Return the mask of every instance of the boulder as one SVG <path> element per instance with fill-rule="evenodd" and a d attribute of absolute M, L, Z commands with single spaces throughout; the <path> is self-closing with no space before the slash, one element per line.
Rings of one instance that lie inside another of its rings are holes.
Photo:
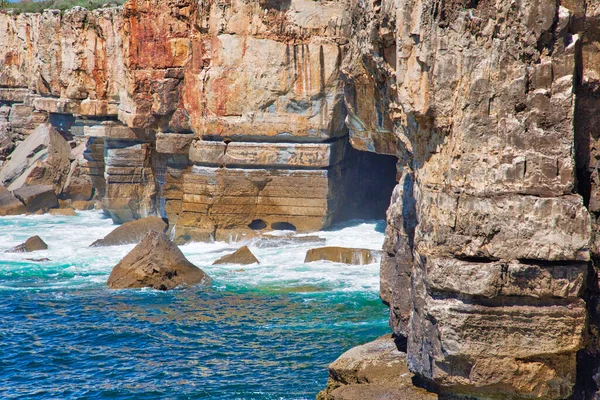
<path fill-rule="evenodd" d="M 413 376 L 408 370 L 406 362 L 406 354 L 398 350 L 395 342 L 390 334 L 366 344 L 352 348 L 343 354 L 329 366 L 329 380 L 326 389 L 317 395 L 317 400 L 353 400 L 376 399 L 415 400 L 435 400 L 438 396 L 414 385 L 412 380 Z"/>
<path fill-rule="evenodd" d="M 145 237 L 149 231 L 163 232 L 167 229 L 167 225 L 164 220 L 158 217 L 154 216 L 128 222 L 118 227 L 102 239 L 97 240 L 90 246 L 92 247 L 120 245 L 125 244 L 137 243 Z"/>
<path fill-rule="evenodd" d="M 78 160 L 72 163 L 72 164 L 61 195 L 61 198 L 79 201 L 88 201 L 92 198 L 94 191 L 92 180 L 89 174 L 85 173 Z"/>
<path fill-rule="evenodd" d="M 311 249 L 307 252 L 304 262 L 311 262 L 323 260 L 348 264 L 361 265 L 369 264 L 377 261 L 380 256 L 380 252 L 375 250 L 337 247 L 323 247 Z"/>
<path fill-rule="evenodd" d="M 284 236 L 266 235 L 262 235 L 253 242 L 256 247 L 261 248 L 271 248 L 294 245 L 300 245 L 310 243 L 325 243 L 326 239 L 320 237 L 315 235 L 301 236 Z"/>
<path fill-rule="evenodd" d="M 58 207 L 58 200 L 55 193 L 53 185 L 38 185 L 36 186 L 26 186 L 18 189 L 13 192 L 14 195 L 25 204 L 26 212 L 33 213 L 40 211 L 44 212 L 51 208 Z"/>
<path fill-rule="evenodd" d="M 250 264 L 259 263 L 258 259 L 254 255 L 247 246 L 244 246 L 239 249 L 233 253 L 224 256 L 214 262 L 213 265 L 222 264 Z"/>
<path fill-rule="evenodd" d="M 39 250 L 44 250 L 48 248 L 47 244 L 37 235 L 27 239 L 25 242 L 17 246 L 7 250 L 4 252 L 11 253 L 31 252 Z"/>
<path fill-rule="evenodd" d="M 93 210 L 95 207 L 95 203 L 92 201 L 88 201 L 76 200 L 71 202 L 71 206 L 76 210 Z"/>
<path fill-rule="evenodd" d="M 76 216 L 75 210 L 72 208 L 55 208 L 57 209 L 52 209 L 48 210 L 49 214 L 59 216 Z"/>
<path fill-rule="evenodd" d="M 0 186 L 0 216 L 15 215 L 23 214 L 26 212 L 24 204 L 12 194 L 9 190 L 2 186 Z"/>
<path fill-rule="evenodd" d="M 52 185 L 59 195 L 70 170 L 70 155 L 71 149 L 67 141 L 49 124 L 41 124 L 20 144 L 11 155 L 9 161 L 5 164 L 0 172 L 0 184 L 6 185 L 11 190 L 15 190 L 27 185 Z"/>
<path fill-rule="evenodd" d="M 201 270 L 188 261 L 178 247 L 163 233 L 152 231 L 147 233 L 140 243 L 119 262 L 113 269 L 108 279 L 107 285 L 112 289 L 138 288 L 149 287 L 159 290 L 170 290 L 180 286 L 191 286 L 202 282 L 208 283 L 211 279 Z"/>

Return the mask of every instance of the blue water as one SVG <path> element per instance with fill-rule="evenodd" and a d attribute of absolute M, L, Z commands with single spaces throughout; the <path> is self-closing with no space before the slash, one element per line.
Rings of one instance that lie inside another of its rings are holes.
<path fill-rule="evenodd" d="M 368 341 L 387 332 L 387 310 L 378 298 L 378 265 L 350 266 L 327 262 L 303 264 L 305 251 L 316 244 L 263 247 L 251 241 L 248 245 L 261 261 L 260 266 L 212 265 L 212 261 L 240 246 L 223 243 L 196 243 L 180 247 L 185 255 L 214 279 L 211 286 L 165 292 L 150 290 L 107 290 L 105 283 L 111 269 L 133 246 L 90 248 L 86 246 L 114 229 L 113 223 L 95 212 L 83 212 L 76 217 L 34 216 L 0 217 L 0 252 L 37 233 L 49 244 L 48 250 L 24 254 L 0 253 L 0 399 L 22 398 L 207 399 L 312 399 L 327 383 L 327 365 L 349 348 Z M 383 238 L 379 222 L 351 224 L 318 234 L 330 244 L 380 249 Z M 51 261 L 32 261 L 27 258 L 47 258 Z"/>

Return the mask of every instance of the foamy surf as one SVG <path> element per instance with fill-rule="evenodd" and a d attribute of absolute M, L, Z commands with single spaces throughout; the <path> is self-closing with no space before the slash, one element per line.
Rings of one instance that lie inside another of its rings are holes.
<path fill-rule="evenodd" d="M 212 277 L 214 288 L 234 287 L 251 289 L 313 293 L 325 291 L 357 291 L 377 293 L 379 284 L 379 263 L 352 266 L 326 261 L 304 263 L 306 252 L 311 248 L 325 246 L 357 247 L 377 250 L 381 248 L 384 237 L 381 221 L 351 221 L 328 230 L 296 236 L 318 236 L 326 242 L 292 242 L 273 238 L 269 245 L 261 245 L 254 240 L 241 243 L 190 243 L 179 247 L 186 257 Z M 91 243 L 111 232 L 116 226 L 99 211 L 85 211 L 72 218 L 47 215 L 0 217 L 0 229 L 3 233 L 0 245 L 0 276 L 5 277 L 0 284 L 0 290 L 8 287 L 37 290 L 63 288 L 81 288 L 103 286 L 113 266 L 135 246 L 127 245 L 104 247 L 88 247 Z M 259 260 L 260 264 L 244 266 L 232 264 L 212 265 L 214 261 L 226 254 L 233 252 L 246 243 Z M 8 249 L 37 234 L 48 244 L 49 249 L 30 253 L 3 253 Z M 288 235 L 294 232 L 273 231 L 267 233 L 275 237 Z"/>

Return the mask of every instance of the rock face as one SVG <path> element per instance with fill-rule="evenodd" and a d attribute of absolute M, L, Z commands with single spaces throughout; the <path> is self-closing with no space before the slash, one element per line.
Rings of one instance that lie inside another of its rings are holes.
<path fill-rule="evenodd" d="M 69 157 L 71 150 L 67 141 L 49 124 L 41 124 L 12 153 L 9 160 L 0 171 L 0 184 L 5 185 L 11 192 L 24 186 L 43 185 L 54 185 L 56 194 L 60 193 L 69 173 L 70 165 Z"/>
<path fill-rule="evenodd" d="M 0 186 L 0 216 L 13 215 L 17 215 L 25 213 L 25 205 L 16 197 L 9 190 L 2 186 Z"/>
<path fill-rule="evenodd" d="M 158 217 L 147 217 L 142 219 L 128 222 L 118 227 L 102 239 L 99 239 L 90 245 L 91 247 L 119 245 L 139 242 L 151 231 L 160 232 L 162 233 L 166 231 L 167 225 L 164 220 Z"/>
<path fill-rule="evenodd" d="M 225 264 L 250 264 L 259 263 L 259 261 L 250 250 L 247 246 L 243 246 L 231 254 L 226 255 L 215 261 L 212 265 Z"/>
<path fill-rule="evenodd" d="M 6 251 L 7 252 L 12 253 L 31 252 L 39 250 L 44 250 L 48 248 L 47 244 L 37 235 L 29 238 L 23 243 Z"/>
<path fill-rule="evenodd" d="M 119 262 L 113 269 L 106 284 L 112 289 L 138 288 L 149 287 L 159 290 L 169 290 L 182 286 L 190 286 L 202 283 L 208 283 L 210 280 L 206 274 L 187 260 L 176 245 L 168 239 L 166 234 L 152 231 L 147 234 L 138 245 Z"/>
<path fill-rule="evenodd" d="M 379 259 L 379 251 L 377 251 L 366 249 L 346 248 L 340 247 L 322 247 L 308 250 L 304 261 L 305 263 L 323 260 L 347 264 L 361 265 L 370 264 Z"/>
<path fill-rule="evenodd" d="M 102 199 L 104 210 L 117 224 L 157 214 L 169 219 L 177 241 L 225 239 L 253 234 L 252 221 L 261 220 L 272 229 L 289 224 L 299 231 L 318 230 L 341 218 L 382 216 L 395 181 L 395 158 L 356 152 L 349 144 L 340 68 L 348 41 L 350 17 L 344 2 L 298 0 L 278 3 L 236 0 L 225 4 L 185 0 L 174 6 L 166 0 L 150 3 L 136 0 L 119 7 L 90 11 L 77 7 L 64 13 L 47 11 L 42 14 L 0 15 L 0 68 L 0 102 L 9 132 L 20 132 L 24 153 L 35 125 L 47 121 L 77 149 L 84 147 L 84 152 L 74 152 L 56 188 L 59 198 L 80 201 Z M 384 190 L 370 190 L 369 183 L 382 174 L 370 167 L 383 159 L 387 168 Z M 353 189 L 360 183 L 364 190 Z"/>
<path fill-rule="evenodd" d="M 343 354 L 329 366 L 329 380 L 326 389 L 317 395 L 317 400 L 364 400 L 368 399 L 375 400 L 393 399 L 400 400 L 436 400 L 438 396 L 425 390 L 413 386 L 412 379 L 414 375 L 409 372 L 406 363 L 406 353 L 399 352 L 393 339 L 390 335 L 378 339 L 372 342 L 353 348 Z"/>
<path fill-rule="evenodd" d="M 74 209 L 72 208 L 58 208 L 56 209 L 51 209 L 49 210 L 49 214 L 59 216 L 75 216 L 77 215 Z"/>
<path fill-rule="evenodd" d="M 246 237 L 266 229 L 313 231 L 345 218 L 376 218 L 389 205 L 381 268 L 381 299 L 390 306 L 391 331 L 407 340 L 406 362 L 411 372 L 443 394 L 483 397 L 565 398 L 571 395 L 593 396 L 600 373 L 600 289 L 597 266 L 600 255 L 599 101 L 600 61 L 600 5 L 593 1 L 489 0 L 442 0 L 288 1 L 236 0 L 221 2 L 129 0 L 123 7 L 23 15 L 0 14 L 0 175 L 8 185 L 38 185 L 13 190 L 29 212 L 36 196 L 23 192 L 47 183 L 56 197 L 79 201 L 102 200 L 103 209 L 117 224 L 155 214 L 167 219 L 178 242 Z M 0 193 L 0 210 L 22 211 L 9 193 Z M 59 136 L 71 147 L 66 165 L 62 149 L 51 162 L 50 146 L 67 150 Z M 56 141 L 41 139 L 40 124 L 49 133 Z"/>
<path fill-rule="evenodd" d="M 594 129 L 581 130 L 579 86 L 587 80 L 597 82 L 595 62 L 597 7 L 584 8 L 584 2 L 496 1 L 399 1 L 365 2 L 354 7 L 355 32 L 350 48 L 354 55 L 345 59 L 342 70 L 349 85 L 345 91 L 351 142 L 358 148 L 400 156 L 399 180 L 388 213 L 384 257 L 381 264 L 381 297 L 390 307 L 390 325 L 396 335 L 407 337 L 407 361 L 409 369 L 443 393 L 480 397 L 531 398 L 566 398 L 579 388 L 591 370 L 582 363 L 589 327 L 585 299 L 591 296 L 597 284 L 592 265 L 597 254 L 591 246 L 595 226 L 585 188 L 590 180 L 581 173 L 592 167 L 588 163 Z M 589 345 L 585 352 L 598 352 Z"/>
<path fill-rule="evenodd" d="M 55 193 L 54 187 L 51 185 L 40 185 L 38 186 L 27 186 L 17 189 L 13 193 L 25 206 L 26 212 L 33 213 L 40 211 L 47 211 L 48 209 L 58 207 L 58 200 Z"/>

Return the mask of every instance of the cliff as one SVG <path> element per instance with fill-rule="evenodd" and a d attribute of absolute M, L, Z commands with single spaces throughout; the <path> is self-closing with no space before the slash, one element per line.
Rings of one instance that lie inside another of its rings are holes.
<path fill-rule="evenodd" d="M 598 390 L 595 377 L 599 374 L 597 261 L 600 254 L 597 236 L 600 211 L 598 169 L 598 97 L 600 35 L 597 28 L 600 5 L 585 0 L 496 0 L 250 1 L 132 0 L 120 8 L 0 16 L 0 139 L 5 157 L 42 122 L 50 122 L 80 153 L 72 155 L 70 176 L 89 183 L 89 198 L 101 199 L 104 210 L 118 223 L 156 213 L 168 219 L 178 241 L 228 239 L 269 227 L 312 231 L 349 217 L 372 217 L 389 204 L 381 277 L 381 299 L 390 306 L 390 326 L 397 339 L 406 339 L 406 364 L 424 386 L 439 393 L 487 398 L 545 398 L 590 397 Z M 73 198 L 63 180 L 55 180 L 57 196 Z M 35 182 L 28 176 L 2 181 L 8 186 Z"/>
<path fill-rule="evenodd" d="M 346 6 L 339 2 L 305 0 L 293 2 L 206 2 L 182 1 L 128 2 L 124 7 L 89 11 L 77 7 L 62 15 L 57 12 L 0 16 L 0 53 L 3 61 L 0 76 L 0 98 L 13 142 L 25 138 L 39 122 L 49 121 L 68 138 L 87 147 L 78 164 L 90 179 L 105 211 L 118 223 L 154 214 L 168 218 L 179 241 L 221 239 L 252 234 L 253 229 L 286 227 L 303 231 L 318 230 L 340 219 L 364 213 L 361 206 L 367 198 L 376 211 L 383 214 L 393 187 L 395 158 L 384 158 L 383 164 L 390 167 L 382 193 L 376 192 L 378 171 L 370 167 L 383 159 L 353 150 L 348 142 L 340 67 L 350 32 Z M 351 186 L 362 181 L 365 189 L 355 192 Z"/>
<path fill-rule="evenodd" d="M 598 64 L 597 5 L 580 1 L 399 1 L 359 3 L 352 11 L 356 29 L 350 47 L 356 54 L 344 62 L 347 103 L 359 105 L 350 109 L 350 136 L 385 154 L 395 147 L 403 169 L 388 211 L 384 261 L 381 266 L 381 297 L 390 307 L 390 326 L 395 334 L 406 339 L 407 365 L 433 389 L 441 393 L 489 398 L 560 398 L 590 396 L 596 385 L 592 376 L 597 374 L 596 324 L 597 274 L 596 143 L 598 126 L 595 115 Z M 365 83 L 371 87 L 367 97 L 359 90 Z"/>

